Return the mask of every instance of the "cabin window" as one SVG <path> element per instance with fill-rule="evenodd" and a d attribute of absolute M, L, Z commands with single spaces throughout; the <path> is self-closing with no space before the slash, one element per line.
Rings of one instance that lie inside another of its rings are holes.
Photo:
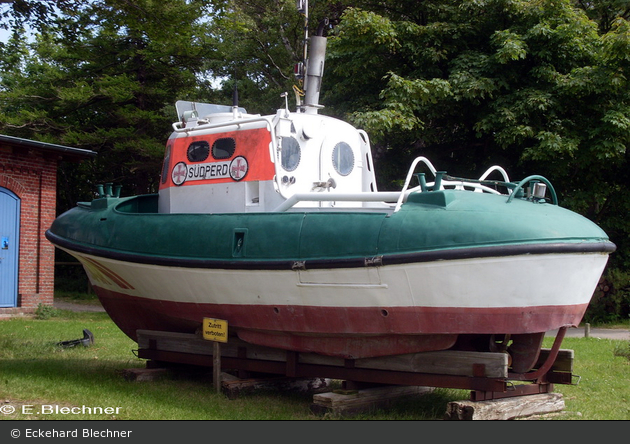
<path fill-rule="evenodd" d="M 190 162 L 199 162 L 203 161 L 207 159 L 209 155 L 209 149 L 210 151 L 209 143 L 205 141 L 195 141 L 189 145 L 187 152 L 187 157 Z"/>
<path fill-rule="evenodd" d="M 232 138 L 219 138 L 213 143 L 212 148 L 212 154 L 215 159 L 226 159 L 230 158 L 234 154 L 236 145 L 235 144 L 235 140 Z"/>
<path fill-rule="evenodd" d="M 298 141 L 293 137 L 282 137 L 281 163 L 283 168 L 287 171 L 292 171 L 296 169 L 300 161 L 301 155 L 301 149 Z"/>
<path fill-rule="evenodd" d="M 332 159 L 333 165 L 335 169 L 340 175 L 345 176 L 349 175 L 353 169 L 354 165 L 354 154 L 350 145 L 345 142 L 339 142 L 333 149 Z"/>
<path fill-rule="evenodd" d="M 169 177 L 168 173 L 170 166 L 170 161 L 171 145 L 168 145 L 166 148 L 161 176 L 161 181 L 164 185 Z"/>

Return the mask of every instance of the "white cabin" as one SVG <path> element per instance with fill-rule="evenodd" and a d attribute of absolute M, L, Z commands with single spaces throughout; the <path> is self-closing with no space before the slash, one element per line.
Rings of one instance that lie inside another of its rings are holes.
<path fill-rule="evenodd" d="M 249 115 L 241 108 L 178 101 L 177 108 L 181 121 L 173 124 L 174 130 L 167 143 L 159 192 L 159 211 L 163 213 L 226 213 L 278 211 L 290 199 L 292 208 L 356 208 L 375 204 L 361 201 L 355 196 L 365 193 L 375 193 L 377 189 L 369 141 L 367 134 L 340 120 L 317 114 L 280 110 L 272 116 Z M 329 200 L 331 194 L 338 195 L 341 201 Z"/>

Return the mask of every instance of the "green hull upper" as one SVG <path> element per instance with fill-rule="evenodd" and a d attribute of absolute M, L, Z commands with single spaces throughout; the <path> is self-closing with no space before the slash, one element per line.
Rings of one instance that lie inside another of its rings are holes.
<path fill-rule="evenodd" d="M 138 262 L 159 262 L 176 265 L 184 261 L 204 262 L 206 266 L 251 266 L 257 264 L 265 267 L 303 261 L 330 265 L 337 262 L 356 267 L 367 260 L 425 260 L 464 257 L 473 257 L 477 254 L 498 255 L 562 251 L 568 247 L 573 251 L 599 251 L 610 253 L 615 247 L 599 227 L 584 217 L 555 205 L 518 199 L 508 202 L 505 196 L 449 190 L 435 192 L 413 193 L 398 212 L 353 211 L 214 214 L 162 214 L 157 211 L 157 194 L 118 199 L 104 198 L 82 204 L 58 217 L 48 232 L 49 239 L 58 245 L 76 250 Z"/>

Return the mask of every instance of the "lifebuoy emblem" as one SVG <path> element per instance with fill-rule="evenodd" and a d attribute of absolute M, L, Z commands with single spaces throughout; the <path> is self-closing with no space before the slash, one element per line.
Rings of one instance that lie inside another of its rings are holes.
<path fill-rule="evenodd" d="M 248 169 L 248 163 L 245 157 L 241 156 L 237 156 L 231 161 L 229 170 L 230 176 L 233 180 L 238 181 L 242 180 L 246 176 Z"/>
<path fill-rule="evenodd" d="M 178 186 L 182 185 L 185 182 L 187 174 L 187 166 L 184 162 L 180 162 L 175 165 L 172 171 L 171 175 L 173 183 Z"/>

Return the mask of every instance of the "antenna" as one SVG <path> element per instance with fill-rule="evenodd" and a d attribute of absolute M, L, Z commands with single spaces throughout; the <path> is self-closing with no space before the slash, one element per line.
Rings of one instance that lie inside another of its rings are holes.
<path fill-rule="evenodd" d="M 304 23 L 304 33 L 303 56 L 303 63 L 306 63 L 307 58 L 309 53 L 307 52 L 309 36 L 308 34 L 309 16 L 309 11 L 308 0 L 297 0 L 297 8 L 299 13 L 304 15 L 305 20 Z"/>
<path fill-rule="evenodd" d="M 285 92 L 280 95 L 285 99 L 285 117 L 288 117 L 290 112 L 289 113 L 288 102 L 288 94 L 289 93 Z"/>
<path fill-rule="evenodd" d="M 295 95 L 297 109 L 303 112 L 304 111 L 303 107 L 302 98 L 304 95 L 303 88 L 304 90 L 305 73 L 308 53 L 307 51 L 309 35 L 308 34 L 308 0 L 296 0 L 296 8 L 299 14 L 304 15 L 304 27 L 303 50 L 302 60 L 295 65 L 294 70 L 294 74 L 298 81 L 298 86 L 294 84 L 293 88 Z"/>
<path fill-rule="evenodd" d="M 234 86 L 232 100 L 232 114 L 234 119 L 238 119 L 238 104 L 239 100 L 238 93 L 238 81 L 236 75 L 236 71 L 235 69 L 234 82 Z"/>
<path fill-rule="evenodd" d="M 318 27 L 317 35 L 309 38 L 308 27 L 308 0 L 296 0 L 298 12 L 304 15 L 305 19 L 304 32 L 304 48 L 303 61 L 296 66 L 295 73 L 299 80 L 303 82 L 303 92 L 294 87 L 298 107 L 302 113 L 316 114 L 319 109 L 324 107 L 319 104 L 319 98 L 324 70 L 324 65 L 327 39 L 324 35 L 325 28 L 329 23 L 327 18 L 321 21 Z M 305 97 L 302 102 L 301 96 Z"/>
<path fill-rule="evenodd" d="M 237 84 L 237 80 L 235 78 L 233 93 L 233 102 L 232 107 L 234 108 L 238 108 L 238 101 L 239 101 Z"/>

